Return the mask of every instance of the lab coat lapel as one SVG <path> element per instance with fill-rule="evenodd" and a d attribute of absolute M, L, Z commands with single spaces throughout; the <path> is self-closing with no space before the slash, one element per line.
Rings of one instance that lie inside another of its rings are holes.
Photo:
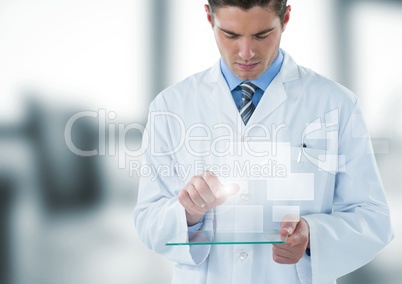
<path fill-rule="evenodd" d="M 277 109 L 285 102 L 287 98 L 286 89 L 286 84 L 291 81 L 295 80 L 299 78 L 298 68 L 296 64 L 293 60 L 288 54 L 284 52 L 284 60 L 283 65 L 280 71 L 268 87 L 264 93 L 258 105 L 250 119 L 248 124 L 260 123 Z"/>
<path fill-rule="evenodd" d="M 209 97 L 210 102 L 214 104 L 217 108 L 219 112 L 219 117 L 221 117 L 223 122 L 227 122 L 228 119 L 231 123 L 231 124 L 236 125 L 241 118 L 238 111 L 229 88 L 221 72 L 219 62 L 219 60 L 211 69 L 208 75 L 207 80 L 211 83 L 212 87 L 212 92 L 210 92 Z"/>
<path fill-rule="evenodd" d="M 248 124 L 260 123 L 268 116 L 276 110 L 280 105 L 284 103 L 287 97 L 283 84 L 282 80 L 281 80 L 276 77 L 269 86 L 263 95 L 258 105 L 250 119 Z"/>

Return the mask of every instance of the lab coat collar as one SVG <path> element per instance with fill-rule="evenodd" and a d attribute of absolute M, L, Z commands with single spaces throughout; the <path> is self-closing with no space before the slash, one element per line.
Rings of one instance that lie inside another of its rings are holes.
<path fill-rule="evenodd" d="M 264 93 L 256 109 L 250 119 L 248 125 L 256 123 L 260 123 L 280 106 L 287 98 L 285 87 L 285 83 L 299 79 L 300 76 L 298 71 L 298 67 L 294 60 L 285 52 L 282 50 L 284 54 L 284 61 L 281 69 Z M 206 77 L 206 81 L 216 85 L 213 90 L 209 95 L 211 101 L 215 103 L 221 109 L 223 114 L 229 118 L 234 122 L 239 122 L 240 116 L 231 94 L 230 90 L 221 72 L 219 60 L 210 70 Z"/>
<path fill-rule="evenodd" d="M 282 67 L 275 79 L 280 78 L 282 81 L 284 83 L 295 80 L 299 78 L 298 67 L 296 63 L 291 57 L 291 56 L 282 49 L 281 50 L 284 55 L 284 59 Z M 211 82 L 219 83 L 223 81 L 226 85 L 226 82 L 221 72 L 220 65 L 220 60 L 218 60 L 211 68 L 209 73 L 206 78 L 207 81 L 213 83 Z"/>

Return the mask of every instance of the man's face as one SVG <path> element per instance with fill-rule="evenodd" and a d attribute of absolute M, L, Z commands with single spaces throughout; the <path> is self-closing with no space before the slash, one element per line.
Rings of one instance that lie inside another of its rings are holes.
<path fill-rule="evenodd" d="M 232 72 L 239 78 L 243 80 L 254 80 L 261 76 L 270 66 L 277 56 L 280 44 L 281 36 L 289 20 L 290 6 L 287 7 L 286 13 L 282 25 L 279 17 L 270 8 L 254 7 L 248 10 L 243 10 L 237 7 L 227 6 L 217 9 L 213 16 L 209 13 L 209 5 L 205 5 L 208 19 L 212 26 L 219 51 L 222 57 Z"/>

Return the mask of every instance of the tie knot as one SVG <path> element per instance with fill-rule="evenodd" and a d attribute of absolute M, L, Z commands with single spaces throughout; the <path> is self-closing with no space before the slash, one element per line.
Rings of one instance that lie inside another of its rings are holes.
<path fill-rule="evenodd" d="M 255 92 L 258 87 L 252 83 L 248 81 L 245 81 L 239 85 L 242 91 L 243 96 L 245 96 L 251 99 Z"/>

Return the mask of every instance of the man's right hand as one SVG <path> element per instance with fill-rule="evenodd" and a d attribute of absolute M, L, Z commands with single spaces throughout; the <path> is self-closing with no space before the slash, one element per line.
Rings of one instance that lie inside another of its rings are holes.
<path fill-rule="evenodd" d="M 223 185 L 214 174 L 208 171 L 204 171 L 201 175 L 194 176 L 179 194 L 178 198 L 181 205 L 185 208 L 188 226 L 191 226 L 199 222 L 208 209 L 214 208 L 222 204 L 231 195 L 238 193 L 240 189 L 237 184 Z"/>

